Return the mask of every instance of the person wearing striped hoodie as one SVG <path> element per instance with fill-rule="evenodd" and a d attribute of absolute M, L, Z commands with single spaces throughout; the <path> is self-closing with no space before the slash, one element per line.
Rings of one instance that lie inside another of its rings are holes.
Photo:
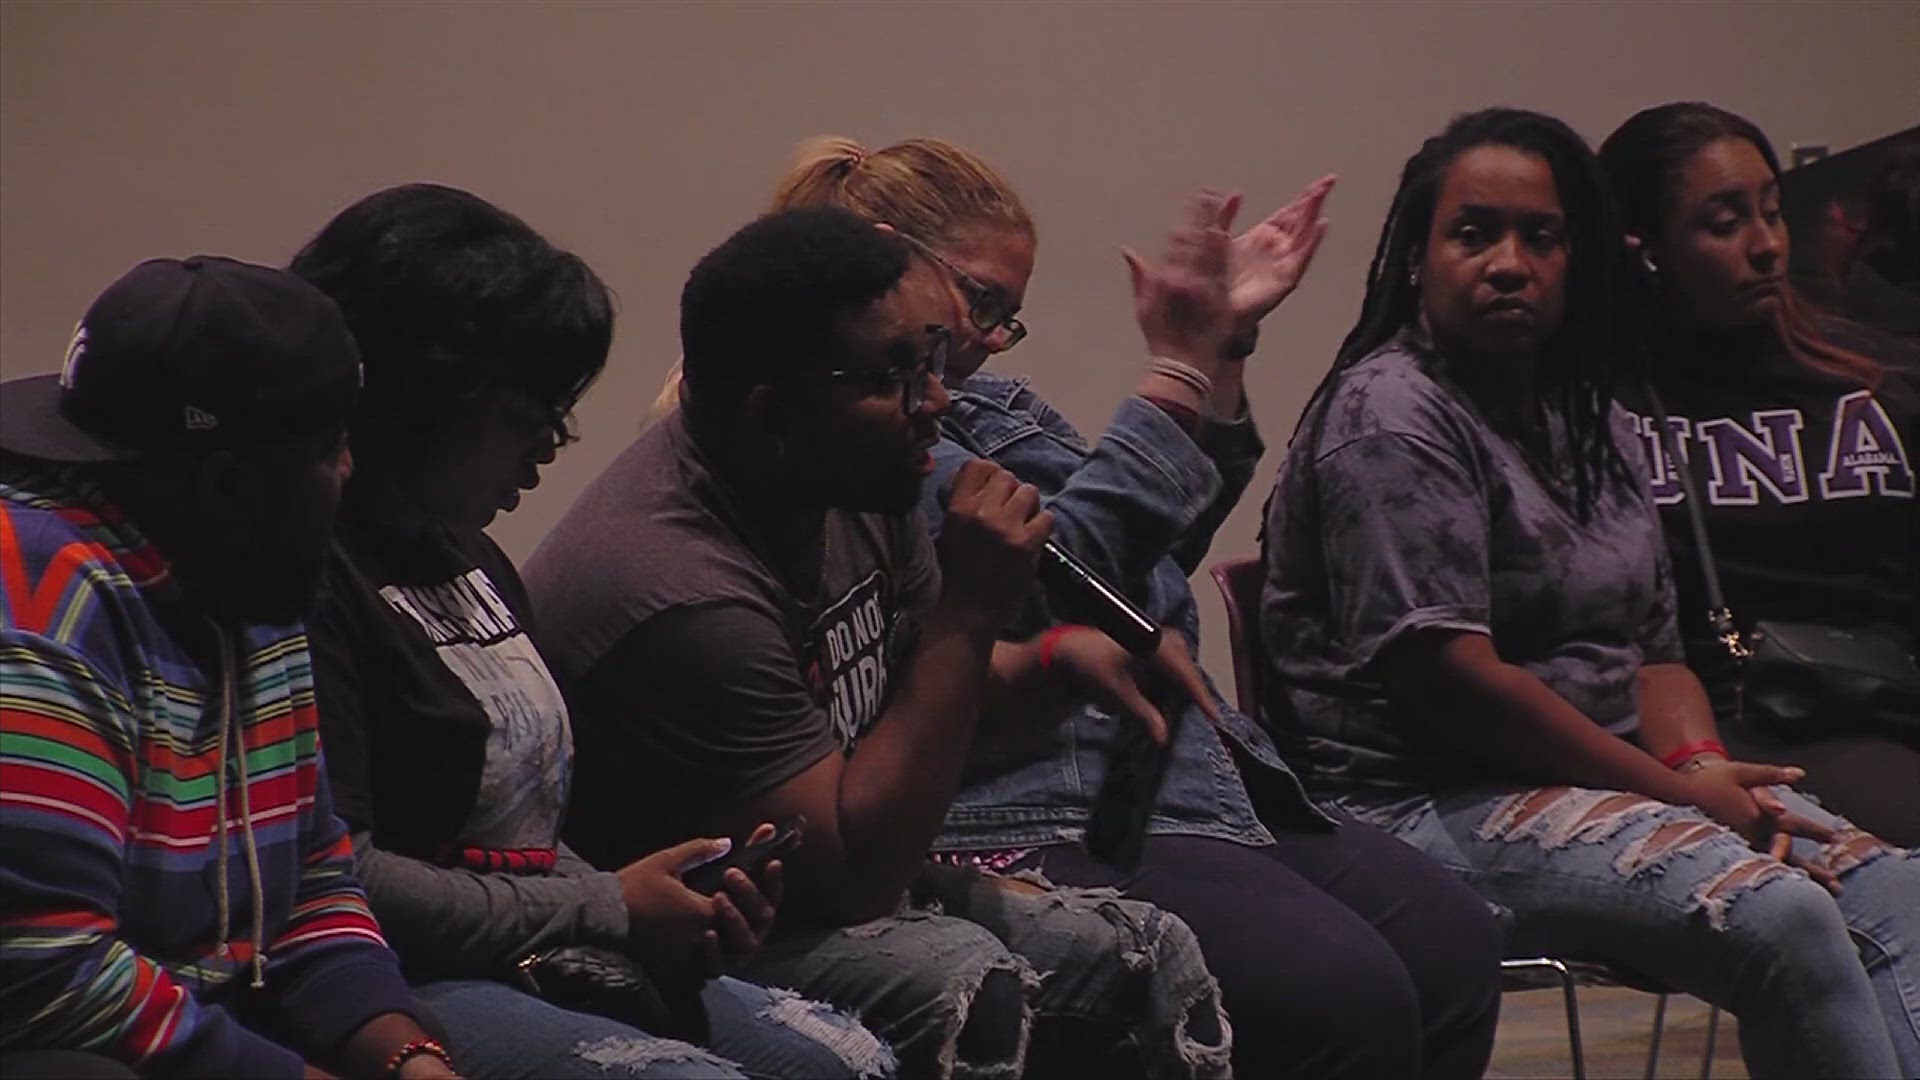
<path fill-rule="evenodd" d="M 453 1075 L 446 1052 L 420 1027 L 416 1005 L 367 905 L 322 773 L 309 649 L 300 619 L 314 595 L 341 486 L 351 467 L 344 434 L 361 382 L 356 348 L 335 304 L 293 275 L 213 256 L 143 262 L 103 293 L 77 327 L 62 373 L 12 381 L 0 390 L 0 897 L 0 1070 L 12 1075 L 431 1077 Z"/>

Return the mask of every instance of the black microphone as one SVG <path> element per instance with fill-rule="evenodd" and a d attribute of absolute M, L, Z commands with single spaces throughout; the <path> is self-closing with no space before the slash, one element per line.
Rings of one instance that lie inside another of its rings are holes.
<path fill-rule="evenodd" d="M 1135 657 L 1152 656 L 1159 644 L 1162 629 L 1152 618 L 1073 554 L 1049 540 L 1045 543 L 1035 571 L 1048 595 L 1069 619 L 1084 623 L 1105 633 Z"/>
<path fill-rule="evenodd" d="M 1125 871 L 1136 867 L 1140 859 L 1150 819 L 1172 755 L 1153 743 L 1143 725 L 1122 722 L 1110 754 L 1104 779 L 1091 805 L 1084 840 L 1090 854 Z M 1043 547 L 1036 574 L 1058 614 L 1101 630 L 1135 657 L 1147 657 L 1157 652 L 1162 630 L 1152 618 L 1070 552 L 1049 541 Z M 1182 712 L 1176 698 L 1156 703 L 1168 723 L 1170 735 L 1177 731 Z"/>

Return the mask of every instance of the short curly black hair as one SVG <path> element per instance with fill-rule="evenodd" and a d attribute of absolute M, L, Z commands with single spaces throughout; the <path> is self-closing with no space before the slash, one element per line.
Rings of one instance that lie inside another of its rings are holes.
<path fill-rule="evenodd" d="M 843 346 L 839 320 L 870 305 L 897 285 L 908 269 L 912 252 L 902 239 L 841 208 L 813 207 L 770 213 L 743 227 L 695 264 L 682 291 L 680 325 L 689 408 L 707 417 L 727 416 L 754 386 L 776 384 L 784 374 L 829 366 Z"/>
<path fill-rule="evenodd" d="M 613 336 L 613 295 L 581 258 L 554 246 L 519 218 L 468 192 L 438 184 L 414 183 L 381 190 L 343 209 L 298 252 L 288 268 L 332 297 L 342 310 L 362 353 L 367 378 L 353 437 L 358 451 L 406 441 L 409 432 L 424 432 L 472 393 L 498 390 L 516 393 L 553 413 L 557 430 L 605 364 Z"/>

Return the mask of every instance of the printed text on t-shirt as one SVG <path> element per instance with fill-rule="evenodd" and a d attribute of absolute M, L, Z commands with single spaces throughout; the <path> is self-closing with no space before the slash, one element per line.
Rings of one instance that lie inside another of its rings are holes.
<path fill-rule="evenodd" d="M 815 622 L 811 636 L 822 682 L 829 695 L 829 711 L 833 729 L 844 750 L 850 752 L 885 707 L 888 686 L 887 647 L 893 620 L 883 604 L 885 575 L 877 569 L 828 607 Z"/>
<path fill-rule="evenodd" d="M 1667 418 L 1684 457 L 1705 450 L 1707 474 L 1703 491 L 1708 502 L 1717 506 L 1757 506 L 1763 491 L 1780 503 L 1799 503 L 1814 497 L 1833 499 L 1873 496 L 1914 497 L 1916 487 L 1912 461 L 1895 425 L 1871 392 L 1860 389 L 1835 400 L 1830 436 L 1817 472 L 1810 479 L 1801 440 L 1806 421 L 1798 408 L 1753 411 L 1750 426 L 1728 417 L 1691 421 L 1684 417 Z M 1635 416 L 1635 429 L 1645 442 L 1656 502 L 1669 505 L 1685 497 L 1675 463 L 1670 462 L 1653 416 Z"/>

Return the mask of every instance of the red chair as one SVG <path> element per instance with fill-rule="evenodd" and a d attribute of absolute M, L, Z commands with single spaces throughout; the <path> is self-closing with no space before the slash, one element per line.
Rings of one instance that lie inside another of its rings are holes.
<path fill-rule="evenodd" d="M 1502 961 L 1504 991 L 1557 987 L 1563 993 L 1572 1070 L 1575 1080 L 1585 1080 L 1585 1067 L 1576 993 L 1577 985 L 1622 985 L 1657 996 L 1645 1076 L 1650 1080 L 1656 1075 L 1670 989 L 1654 980 L 1628 973 L 1604 964 L 1547 957 L 1509 958 Z M 1259 685 L 1266 666 L 1259 641 L 1260 604 L 1266 569 L 1261 558 L 1248 557 L 1218 561 L 1208 569 L 1223 599 L 1239 711 L 1265 724 Z M 1719 1013 L 1717 1005 L 1710 1010 L 1700 1077 L 1709 1078 L 1715 1052 Z"/>
<path fill-rule="evenodd" d="M 1264 564 L 1258 557 L 1219 561 L 1210 567 L 1209 571 L 1219 590 L 1225 607 L 1238 708 L 1245 716 L 1260 718 L 1259 677 L 1262 667 L 1258 638 L 1260 598 L 1265 576 Z"/>

